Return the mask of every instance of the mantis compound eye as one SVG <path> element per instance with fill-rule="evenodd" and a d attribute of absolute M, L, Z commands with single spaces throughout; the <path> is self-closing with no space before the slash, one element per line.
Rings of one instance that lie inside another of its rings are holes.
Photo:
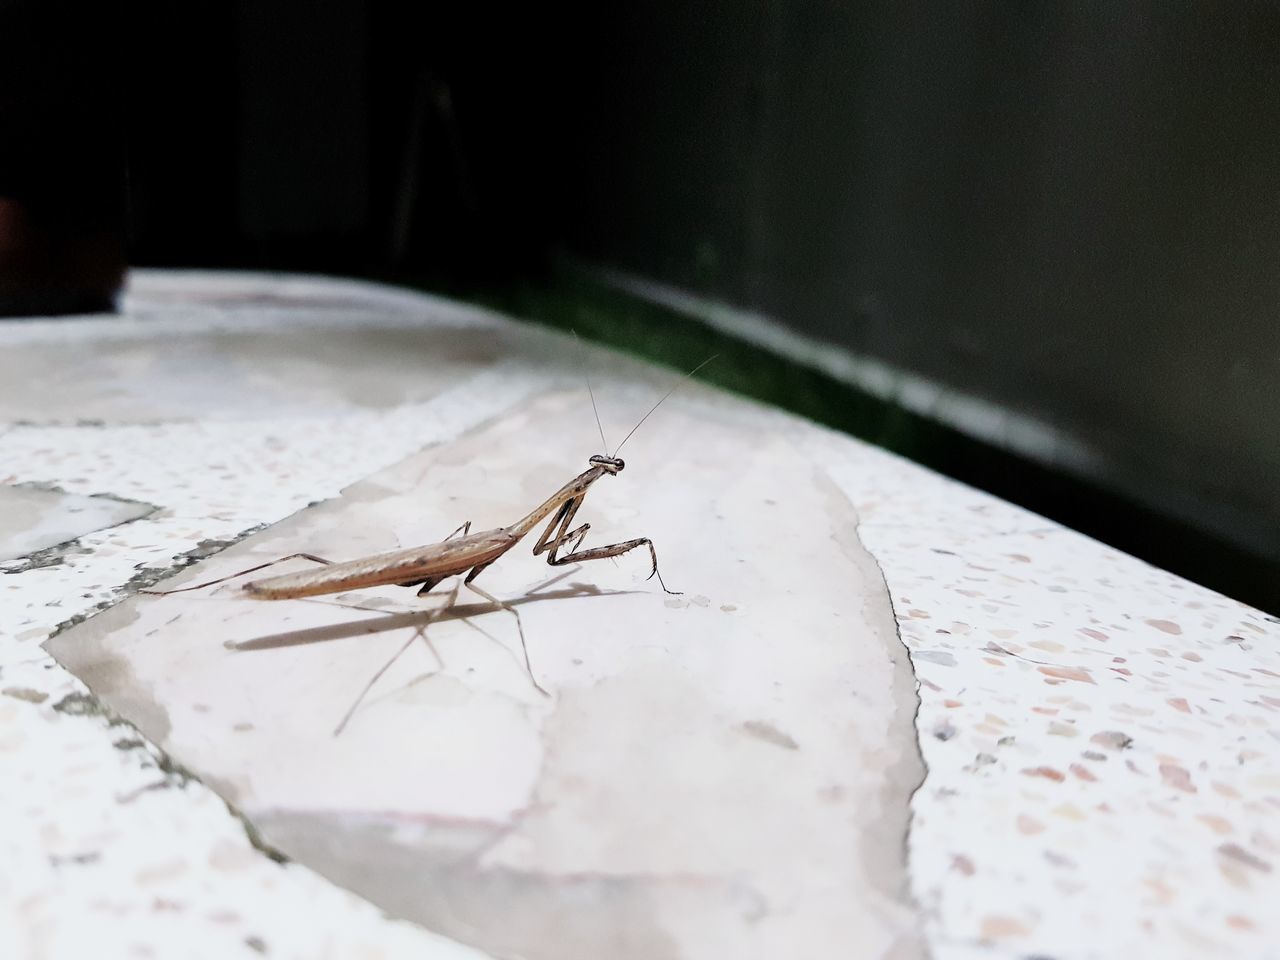
<path fill-rule="evenodd" d="M 623 469 L 625 465 L 621 459 L 602 455 L 595 455 L 590 458 L 589 462 L 596 465 L 602 466 L 611 474 L 615 474 Z"/>

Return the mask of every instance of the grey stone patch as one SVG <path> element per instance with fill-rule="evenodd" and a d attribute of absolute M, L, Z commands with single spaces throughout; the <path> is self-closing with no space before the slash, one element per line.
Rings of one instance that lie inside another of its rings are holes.
<path fill-rule="evenodd" d="M 84 853 L 61 856 L 49 856 L 48 863 L 55 868 L 66 866 L 81 866 L 90 865 L 97 862 L 101 859 L 101 855 L 97 850 Z"/>
<path fill-rule="evenodd" d="M 26 558 L 27 563 L 5 572 L 15 573 L 60 563 L 64 554 L 75 548 L 75 541 L 84 535 L 145 517 L 157 509 L 154 505 L 123 499 L 107 494 L 83 495 L 67 493 L 49 484 L 25 483 L 0 486 L 0 562 Z"/>
<path fill-rule="evenodd" d="M 48 699 L 48 694 L 38 690 L 22 687 L 8 687 L 0 690 L 0 694 L 16 699 L 28 702 L 34 704 L 39 704 Z"/>
<path fill-rule="evenodd" d="M 799 746 L 794 739 L 768 722 L 754 720 L 741 723 L 741 729 L 746 733 L 763 741 L 785 749 L 798 750 Z"/>
<path fill-rule="evenodd" d="M 914 651 L 912 654 L 913 659 L 921 660 L 945 666 L 951 667 L 956 666 L 958 662 L 955 656 L 949 652 L 932 650 L 925 650 L 921 651 Z"/>

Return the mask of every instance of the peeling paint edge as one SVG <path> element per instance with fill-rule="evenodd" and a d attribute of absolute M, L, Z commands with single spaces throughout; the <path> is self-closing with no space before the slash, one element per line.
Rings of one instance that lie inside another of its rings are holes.
<path fill-rule="evenodd" d="M 63 564 L 69 555 L 88 555 L 92 553 L 90 549 L 82 546 L 78 537 L 43 548 L 13 559 L 0 562 L 0 575 L 13 575 L 22 574 L 34 570 L 47 568 Z M 6 564 L 15 564 L 12 568 Z"/>
<path fill-rule="evenodd" d="M 259 523 L 244 530 L 232 537 L 220 540 L 212 539 L 201 541 L 189 551 L 175 555 L 173 563 L 160 567 L 137 565 L 137 572 L 122 584 L 114 588 L 113 595 L 56 624 L 41 642 L 43 644 L 72 628 L 111 608 L 131 596 L 154 585 L 266 528 L 267 524 Z M 19 570 L 1 571 L 5 573 L 21 573 L 32 566 Z"/>
<path fill-rule="evenodd" d="M 154 767 L 163 777 L 158 783 L 141 787 L 133 796 L 150 789 L 184 789 L 193 783 L 211 792 L 221 800 L 230 815 L 239 822 L 250 846 L 275 863 L 283 865 L 291 862 L 288 856 L 265 841 L 260 831 L 239 808 L 203 780 L 189 768 L 175 760 L 170 753 L 150 742 L 134 724 L 111 709 L 93 693 L 77 691 L 67 695 L 52 705 L 53 710 L 65 716 L 95 718 L 105 722 L 107 729 L 124 727 L 129 735 L 112 741 L 112 747 L 123 752 L 140 754 L 143 768 Z M 118 802 L 128 802 L 131 797 L 117 798 Z"/>
<path fill-rule="evenodd" d="M 907 887 L 903 896 L 915 909 L 924 926 L 920 940 L 926 959 L 934 956 L 933 946 L 937 941 L 930 933 L 933 917 L 930 911 L 926 909 L 924 891 L 918 888 L 913 867 L 912 843 L 918 817 L 916 799 L 930 779 L 931 771 L 924 753 L 921 738 L 920 716 L 922 709 L 922 686 L 911 651 L 902 634 L 900 619 L 882 562 L 861 535 L 862 517 L 855 512 L 854 532 L 866 555 L 874 566 L 893 621 L 894 635 L 909 670 L 914 687 L 914 700 L 910 720 L 911 729 L 914 733 L 912 745 L 916 759 L 922 772 L 919 780 L 911 790 L 906 802 L 907 812 L 906 828 L 902 833 L 900 841 L 900 856 Z"/>

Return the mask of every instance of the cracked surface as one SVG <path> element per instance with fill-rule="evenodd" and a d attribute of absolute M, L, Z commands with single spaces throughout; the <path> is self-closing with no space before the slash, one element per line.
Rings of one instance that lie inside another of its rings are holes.
<path fill-rule="evenodd" d="M 484 587 L 517 603 L 546 700 L 533 690 L 517 654 L 512 619 L 471 595 L 460 601 L 468 619 L 439 619 L 425 627 L 443 666 L 413 636 L 427 623 L 410 591 L 389 587 L 331 601 L 257 602 L 231 582 L 202 593 L 131 599 L 51 642 L 49 649 L 100 696 L 245 813 L 267 843 L 395 913 L 498 955 L 538 958 L 775 956 L 789 947 L 814 956 L 856 942 L 871 956 L 922 956 L 901 857 L 908 798 L 922 776 L 913 730 L 914 690 L 877 571 L 855 538 L 849 501 L 787 438 L 797 424 L 718 403 L 672 402 L 663 412 L 660 434 L 633 443 L 627 472 L 594 486 L 579 517 L 594 524 L 589 545 L 644 533 L 654 538 L 668 580 L 698 588 L 670 601 L 646 581 L 642 557 L 552 570 L 528 555 L 533 536 L 484 573 Z M 235 546 L 172 582 L 199 582 L 300 550 L 337 559 L 435 540 L 469 518 L 480 528 L 509 523 L 580 469 L 581 397 L 544 396 L 453 442 L 422 452 Z M 411 647 L 381 679 L 339 739 L 330 732 L 365 677 L 407 642 Z M 835 537 L 779 537 L 777 531 L 813 529 L 833 523 Z M 643 410 L 643 392 L 614 389 L 612 399 Z M 745 561 L 768 551 L 784 576 Z"/>

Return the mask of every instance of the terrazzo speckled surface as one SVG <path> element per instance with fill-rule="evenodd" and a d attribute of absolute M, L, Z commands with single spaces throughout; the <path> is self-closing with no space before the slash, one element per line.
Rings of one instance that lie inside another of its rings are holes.
<path fill-rule="evenodd" d="M 0 561 L 0 857 L 0 956 L 122 956 L 492 956 L 395 919 L 296 862 L 280 865 L 252 846 L 259 836 L 186 769 L 179 747 L 164 755 L 111 715 L 41 649 L 50 634 L 120 600 L 135 586 L 223 548 L 303 510 L 433 447 L 448 449 L 542 398 L 578 388 L 581 366 L 551 337 L 448 302 L 359 283 L 277 277 L 139 273 L 123 315 L 0 325 L 0 485 L 49 485 L 74 498 L 97 494 L 159 507 L 156 512 L 41 551 L 44 562 Z M 1269 907 L 1280 899 L 1280 625 L 1273 619 L 855 441 L 697 390 L 674 414 L 683 442 L 695 448 L 727 409 L 765 436 L 786 436 L 788 457 L 812 472 L 829 506 L 879 564 L 889 591 L 867 585 L 866 603 L 891 605 L 920 686 L 918 737 L 886 727 L 887 746 L 920 748 L 928 773 L 912 800 L 905 870 L 925 950 L 936 957 L 1279 956 L 1280 924 Z M 699 553 L 680 529 L 678 489 L 656 523 L 638 501 L 602 502 L 592 522 L 644 531 Z M 799 579 L 818 576 L 802 552 L 754 595 L 757 608 L 783 610 Z M 595 354 L 627 387 L 603 402 L 607 418 L 663 381 L 630 364 Z M 807 745 L 805 736 L 748 720 L 769 746 L 761 770 Z M 873 939 L 802 941 L 796 955 L 828 955 L 833 945 L 889 956 Z M 673 922 L 693 955 L 717 955 L 695 924 Z M 501 859 L 545 869 L 584 869 L 538 862 L 517 844 Z M 540 576 L 526 555 L 507 587 L 516 592 Z M 440 534 L 423 518 L 396 535 L 429 539 Z M 633 571 L 578 576 L 627 586 Z M 290 841 L 264 809 L 248 816 Z M 584 419 L 581 448 L 594 453 L 594 423 Z M 886 920 L 897 906 L 870 909 Z M 905 841 L 888 835 L 888 854 Z"/>
<path fill-rule="evenodd" d="M 920 740 L 929 775 L 914 800 L 910 850 L 914 890 L 929 919 L 935 956 L 996 952 L 1013 956 L 1280 956 L 1280 876 L 1280 627 L 1277 620 L 967 487 L 922 473 L 918 467 L 878 451 L 852 446 L 830 470 L 858 507 L 860 538 L 884 568 L 901 631 L 921 685 Z"/>

